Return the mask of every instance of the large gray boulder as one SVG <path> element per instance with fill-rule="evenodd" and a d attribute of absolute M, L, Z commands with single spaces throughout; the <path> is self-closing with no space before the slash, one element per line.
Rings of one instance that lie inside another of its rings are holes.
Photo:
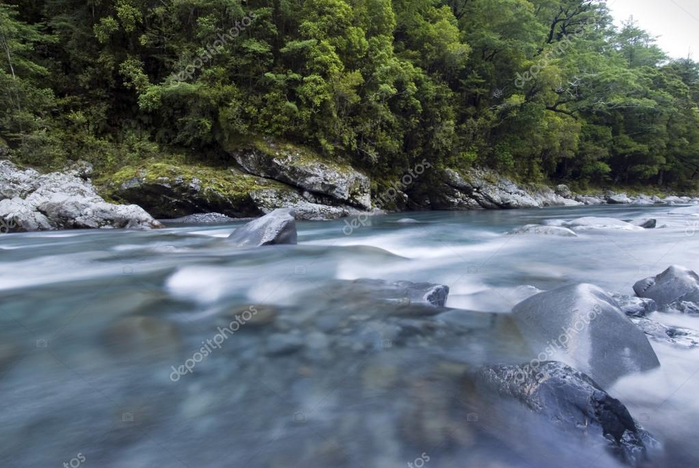
<path fill-rule="evenodd" d="M 614 456 L 626 464 L 637 466 L 649 460 L 649 449 L 654 449 L 659 445 L 641 426 L 636 423 L 625 406 L 618 400 L 610 396 L 590 377 L 560 362 L 546 361 L 535 369 L 527 365 L 503 365 L 489 366 L 480 370 L 478 380 L 486 389 L 502 396 L 516 399 L 533 411 L 542 415 L 563 430 L 580 432 L 587 438 L 607 446 Z"/>
<path fill-rule="evenodd" d="M 249 148 L 234 151 L 233 155 L 240 166 L 250 173 L 258 176 L 272 179 L 315 193 L 331 197 L 341 202 L 360 208 L 367 209 L 371 208 L 370 179 L 348 165 L 335 163 L 307 153 L 298 148 L 293 148 L 274 143 L 260 143 Z"/>
<path fill-rule="evenodd" d="M 658 275 L 638 281 L 633 287 L 634 291 L 640 297 L 653 299 L 661 308 L 677 301 L 692 302 L 696 303 L 699 302 L 699 276 L 693 271 L 681 266 L 673 265 Z"/>
<path fill-rule="evenodd" d="M 267 245 L 288 244 L 297 244 L 297 234 L 294 215 L 292 211 L 288 209 L 278 209 L 262 217 L 252 221 L 235 230 L 228 238 L 229 243 L 238 247 L 255 247 Z"/>
<path fill-rule="evenodd" d="M 163 226 L 140 207 L 135 205 L 117 205 L 109 203 L 99 196 L 89 180 L 79 177 L 77 172 L 41 174 L 31 169 L 23 170 L 8 161 L 0 161 L 0 222 L 8 231 L 15 232 L 60 229 L 109 228 L 149 229 Z"/>
<path fill-rule="evenodd" d="M 539 355 L 539 360 L 547 360 L 553 357 L 575 367 L 590 376 L 603 387 L 607 387 L 620 377 L 630 373 L 649 370 L 659 366 L 659 362 L 645 335 L 631 323 L 611 296 L 599 287 L 589 284 L 573 284 L 532 296 L 514 307 L 513 314 L 520 330 L 525 338 Z"/>

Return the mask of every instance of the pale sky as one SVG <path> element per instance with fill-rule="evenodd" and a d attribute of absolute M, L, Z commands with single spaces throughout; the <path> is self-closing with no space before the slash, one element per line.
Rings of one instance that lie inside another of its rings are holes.
<path fill-rule="evenodd" d="M 699 61 L 699 0 L 607 0 L 607 4 L 615 18 L 617 26 L 633 15 L 639 26 L 653 35 L 658 37 L 657 42 L 659 46 L 673 58 L 686 58 L 691 49 L 694 61 Z"/>

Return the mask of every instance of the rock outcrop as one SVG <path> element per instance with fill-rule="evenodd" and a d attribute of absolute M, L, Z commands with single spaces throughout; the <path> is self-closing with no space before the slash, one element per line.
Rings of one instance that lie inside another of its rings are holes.
<path fill-rule="evenodd" d="M 650 370 L 659 366 L 659 362 L 645 335 L 628 319 L 611 296 L 600 288 L 589 284 L 574 284 L 532 296 L 514 307 L 513 315 L 521 332 L 536 352 L 555 358 L 575 367 L 590 376 L 603 387 L 607 387 L 620 377 L 634 372 Z"/>
<path fill-rule="evenodd" d="M 430 197 L 430 205 L 437 209 L 497 209 L 536 208 L 548 206 L 559 206 L 580 205 L 576 201 L 558 194 L 549 188 L 528 187 L 524 188 L 490 170 L 477 168 L 473 168 L 461 172 L 451 169 L 443 170 L 440 176 L 441 183 Z"/>
<path fill-rule="evenodd" d="M 655 449 L 658 444 L 640 425 L 636 423 L 625 406 L 618 400 L 606 393 L 593 379 L 574 369 L 559 362 L 547 361 L 535 369 L 530 366 L 506 365 L 488 366 L 479 371 L 479 382 L 489 390 L 502 396 L 516 399 L 533 411 L 542 415 L 563 430 L 582 432 L 586 437 L 595 439 L 601 444 L 608 445 L 608 449 L 621 461 L 632 466 L 637 466 L 649 460 L 649 449 Z"/>
<path fill-rule="evenodd" d="M 23 170 L 8 161 L 0 161 L 0 214 L 1 228 L 7 232 L 17 232 L 60 229 L 115 228 L 144 229 L 157 228 L 163 226 L 140 207 L 135 205 L 117 205 L 109 203 L 99 196 L 89 179 L 78 177 L 83 171 L 71 171 L 64 173 L 52 173 L 43 175 L 32 169 Z"/>
<path fill-rule="evenodd" d="M 657 276 L 651 277 L 639 281 L 632 287 L 639 297 L 653 299 L 661 308 L 668 306 L 672 303 L 679 302 L 699 303 L 699 276 L 693 271 L 681 266 L 673 265 Z"/>
<path fill-rule="evenodd" d="M 287 209 L 277 209 L 271 213 L 250 222 L 236 229 L 228 238 L 228 243 L 237 247 L 257 247 L 266 245 L 293 244 L 297 244 L 297 234 L 293 212 Z"/>
<path fill-rule="evenodd" d="M 307 150 L 278 143 L 268 142 L 257 142 L 246 148 L 232 151 L 232 154 L 240 166 L 249 173 L 258 176 L 275 180 L 315 194 L 331 197 L 339 202 L 363 209 L 370 209 L 372 205 L 370 193 L 370 181 L 368 177 L 354 169 L 347 164 L 341 164 L 320 158 Z"/>
<path fill-rule="evenodd" d="M 280 208 L 289 208 L 293 210 L 297 219 L 312 220 L 337 219 L 358 211 L 327 196 L 316 195 L 276 181 L 255 176 L 234 168 L 149 163 L 138 167 L 124 167 L 106 185 L 106 190 L 113 198 L 138 204 L 161 219 L 179 218 L 195 214 L 214 212 L 233 218 L 259 217 Z"/>

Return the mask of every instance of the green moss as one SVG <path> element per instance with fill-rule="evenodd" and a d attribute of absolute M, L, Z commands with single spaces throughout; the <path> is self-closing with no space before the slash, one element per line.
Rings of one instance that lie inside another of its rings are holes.
<path fill-rule="evenodd" d="M 337 155 L 332 160 L 319 154 L 308 147 L 283 141 L 266 138 L 257 137 L 255 138 L 248 138 L 222 144 L 223 148 L 228 152 L 243 151 L 247 149 L 253 149 L 272 157 L 289 156 L 294 160 L 294 164 L 304 166 L 302 165 L 322 164 L 341 173 L 345 173 L 356 172 L 348 162 Z"/>
<path fill-rule="evenodd" d="M 249 193 L 256 190 L 272 188 L 286 188 L 283 184 L 249 175 L 232 168 L 187 164 L 174 164 L 166 162 L 151 161 L 141 165 L 124 167 L 114 174 L 105 174 L 96 181 L 96 185 L 101 189 L 103 195 L 113 200 L 119 200 L 118 192 L 122 184 L 134 179 L 146 184 L 171 183 L 177 181 L 178 185 L 188 185 L 196 181 L 200 187 L 203 194 L 210 193 L 220 197 L 236 200 L 247 197 Z"/>

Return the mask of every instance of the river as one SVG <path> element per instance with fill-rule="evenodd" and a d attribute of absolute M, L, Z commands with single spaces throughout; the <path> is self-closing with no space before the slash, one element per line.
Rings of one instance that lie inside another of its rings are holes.
<path fill-rule="evenodd" d="M 97 467 L 367 467 L 617 467 L 617 460 L 578 434 L 561 431 L 514 404 L 473 397 L 466 374 L 484 364 L 525 362 L 530 356 L 507 315 L 530 286 L 544 290 L 574 282 L 592 283 L 610 291 L 633 295 L 632 284 L 677 263 L 699 272 L 699 217 L 668 215 L 669 207 L 600 206 L 532 210 L 406 213 L 372 217 L 349 230 L 345 221 L 298 222 L 299 245 L 236 250 L 223 241 L 242 221 L 223 225 L 173 226 L 158 231 L 71 231 L 0 235 L 0 467 L 92 466 Z M 625 404 L 635 419 L 665 446 L 666 459 L 651 466 L 699 466 L 699 446 L 694 442 L 699 426 L 699 348 L 682 348 L 651 341 L 662 367 L 654 371 L 625 377 L 606 390 Z M 451 288 L 446 306 L 453 309 L 447 321 L 403 301 L 378 300 L 351 281 L 361 278 L 437 283 Z M 604 216 L 622 219 L 656 218 L 662 228 L 634 231 L 588 230 L 575 237 L 505 234 L 522 225 L 583 216 Z M 657 322 L 699 330 L 699 316 L 653 313 Z"/>

